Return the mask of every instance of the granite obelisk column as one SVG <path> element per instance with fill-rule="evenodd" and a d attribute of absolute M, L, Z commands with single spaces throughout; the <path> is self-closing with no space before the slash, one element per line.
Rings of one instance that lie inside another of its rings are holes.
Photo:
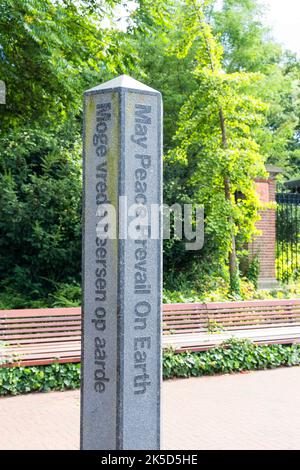
<path fill-rule="evenodd" d="M 150 214 L 152 205 L 161 205 L 162 177 L 161 163 L 162 153 L 162 110 L 160 93 L 127 76 L 123 75 L 85 92 L 84 117 L 84 178 L 83 281 L 83 329 L 81 407 L 81 449 L 160 449 L 161 331 L 161 281 L 162 273 L 160 215 L 154 220 L 156 227 L 149 223 L 146 231 L 148 235 L 141 238 L 130 237 L 128 229 L 135 207 L 144 207 Z M 116 216 L 115 235 L 113 226 L 105 226 L 108 205 L 114 207 Z"/>

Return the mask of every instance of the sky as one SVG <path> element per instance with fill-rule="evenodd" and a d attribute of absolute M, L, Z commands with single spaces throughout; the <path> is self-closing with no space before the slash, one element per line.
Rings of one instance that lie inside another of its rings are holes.
<path fill-rule="evenodd" d="M 266 13 L 266 23 L 273 28 L 273 36 L 276 41 L 284 45 L 288 49 L 297 53 L 300 58 L 300 0 L 260 0 L 260 3 L 264 4 L 268 7 L 268 11 Z"/>

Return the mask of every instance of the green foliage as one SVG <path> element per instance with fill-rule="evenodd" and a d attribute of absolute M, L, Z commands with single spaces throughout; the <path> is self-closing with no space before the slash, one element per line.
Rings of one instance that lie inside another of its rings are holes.
<path fill-rule="evenodd" d="M 242 278 L 240 282 L 240 289 L 239 294 L 233 294 L 228 291 L 228 286 L 224 279 L 216 277 L 214 279 L 203 277 L 203 287 L 196 290 L 193 288 L 194 284 L 192 280 L 188 283 L 186 282 L 182 282 L 181 286 L 177 284 L 176 289 L 169 290 L 165 288 L 163 291 L 163 303 L 170 303 L 216 302 L 235 301 L 264 300 L 275 299 L 294 299 L 300 297 L 300 285 L 299 281 L 290 285 L 285 284 L 277 288 L 268 290 L 257 290 L 253 282 L 246 278 Z"/>
<path fill-rule="evenodd" d="M 205 352 L 195 353 L 188 352 L 179 354 L 176 354 L 171 350 L 164 353 L 163 362 L 163 375 L 164 379 L 168 379 L 176 377 L 186 378 L 187 377 L 229 373 L 253 370 L 269 369 L 284 366 L 296 366 L 300 365 L 300 345 L 287 346 L 279 345 L 256 345 L 247 340 L 239 340 L 233 339 L 221 345 Z"/>
<path fill-rule="evenodd" d="M 207 325 L 207 329 L 208 333 L 214 334 L 219 333 L 224 330 L 224 327 L 220 323 L 215 320 L 211 319 L 208 319 Z"/>
<path fill-rule="evenodd" d="M 142 7 L 136 10 L 135 18 L 137 22 L 138 27 L 133 30 L 133 42 L 139 58 L 139 62 L 141 78 L 144 82 L 161 92 L 163 97 L 164 117 L 164 136 L 163 141 L 165 153 L 174 146 L 172 139 L 176 131 L 176 125 L 180 109 L 184 103 L 185 99 L 195 90 L 196 83 L 192 73 L 194 67 L 193 63 L 194 51 L 180 59 L 175 55 L 170 53 L 170 44 L 178 40 L 180 33 L 180 28 L 174 28 L 174 19 L 179 13 L 179 6 L 172 1 L 168 0 L 163 3 L 160 14 L 163 14 L 163 22 L 151 19 L 151 7 L 157 9 L 160 2 L 150 2 L 145 12 L 145 2 L 141 2 Z M 171 175 L 169 175 L 169 169 L 165 167 L 165 181 L 171 180 Z M 141 35 L 147 34 L 147 41 L 143 41 Z M 166 190 L 164 195 L 167 196 Z"/>
<path fill-rule="evenodd" d="M 7 104 L 0 107 L 0 308 L 14 308 L 77 304 L 79 300 L 80 265 L 81 157 L 82 97 L 83 90 L 121 73 L 128 73 L 161 91 L 164 99 L 164 202 L 169 203 L 204 203 L 206 215 L 205 247 L 199 252 L 186 252 L 182 241 L 168 240 L 164 242 L 164 267 L 167 298 L 201 298 L 211 290 L 211 297 L 228 296 L 229 275 L 225 270 L 232 232 L 236 236 L 238 252 L 253 231 L 258 206 L 249 180 L 261 170 L 261 155 L 268 162 L 284 166 L 286 178 L 300 175 L 299 126 L 300 107 L 299 90 L 300 69 L 299 60 L 276 44 L 263 24 L 263 13 L 259 0 L 223 0 L 222 7 L 217 9 L 215 0 L 175 2 L 171 0 L 138 0 L 136 9 L 129 15 L 127 32 L 117 29 L 115 8 L 122 0 L 81 0 L 74 2 L 67 0 L 2 0 L 0 7 L 0 78 L 7 84 Z M 224 110 L 229 145 L 226 151 L 220 147 L 217 110 L 220 105 Z M 236 298 L 250 296 L 252 289 L 243 282 L 234 287 Z M 224 176 L 230 179 L 231 200 L 224 199 Z M 269 106 L 264 110 L 263 101 Z"/>
<path fill-rule="evenodd" d="M 0 276 L 2 288 L 13 288 L 21 294 L 25 294 L 34 300 L 55 288 L 55 284 L 61 282 L 71 282 L 80 279 L 81 249 L 81 149 L 78 136 L 74 135 L 74 143 L 66 142 L 57 134 L 39 129 L 22 128 L 8 133 L 0 140 Z"/>
<path fill-rule="evenodd" d="M 112 7 L 119 2 L 103 0 L 99 9 L 94 2 L 82 0 L 78 2 L 52 0 L 2 0 L 0 7 L 0 75 L 7 85 L 7 105 L 0 107 L 0 120 L 2 130 L 18 125 L 25 125 L 28 121 L 38 122 L 40 126 L 56 125 L 57 121 L 69 121 L 79 115 L 81 111 L 82 93 L 87 87 L 104 79 L 111 73 L 118 73 L 126 67 L 131 68 L 131 50 L 129 46 L 122 43 L 119 30 L 103 26 L 103 19 L 111 19 L 113 15 Z"/>
<path fill-rule="evenodd" d="M 283 167 L 286 177 L 293 178 L 300 168 L 298 130 L 299 132 L 299 101 L 300 93 L 299 86 L 300 82 L 299 61 L 294 54 L 282 50 L 281 46 L 272 39 L 272 31 L 263 24 L 267 14 L 266 10 L 262 4 L 256 0 L 223 0 L 221 9 L 217 11 L 212 10 L 211 21 L 214 33 L 218 35 L 224 48 L 224 59 L 223 64 L 228 72 L 244 71 L 257 72 L 262 72 L 264 77 L 259 86 L 252 87 L 252 93 L 262 99 L 270 105 L 266 117 L 266 123 L 257 130 L 256 137 L 261 147 L 261 151 L 265 156 L 268 163 L 276 164 Z"/>
<path fill-rule="evenodd" d="M 264 122 L 251 127 L 251 139 L 259 143 L 259 152 L 267 163 L 277 164 L 284 167 L 286 177 L 294 177 L 300 174 L 299 131 L 299 62 L 293 54 L 285 52 L 272 38 L 271 33 L 264 25 L 265 12 L 258 0 L 223 0 L 221 9 L 215 9 L 215 2 L 202 2 L 205 21 L 211 25 L 212 32 L 224 49 L 222 68 L 228 73 L 244 72 L 260 73 L 260 79 L 248 85 L 244 92 L 267 103 L 269 108 L 264 111 Z M 199 2 L 190 1 L 188 6 L 181 9 L 179 3 L 175 8 L 171 1 L 169 9 L 173 8 L 171 26 L 154 29 L 146 42 L 136 39 L 139 45 L 142 66 L 153 87 L 162 90 L 164 98 L 166 130 L 164 138 L 166 152 L 175 147 L 178 142 L 172 140 L 175 130 L 180 108 L 201 85 L 192 72 L 198 62 L 197 51 L 201 43 L 201 35 L 198 36 L 193 9 Z M 166 286 L 169 290 L 173 284 L 168 280 L 175 278 L 195 260 L 199 265 L 213 265 L 216 276 L 220 265 L 225 263 L 223 250 L 219 248 L 219 237 L 215 236 L 224 217 L 218 217 L 214 225 L 214 230 L 206 230 L 204 248 L 198 254 L 185 252 L 183 244 L 179 241 L 172 240 L 164 242 L 164 270 L 166 278 Z M 195 201 L 196 188 L 191 184 L 195 168 L 195 159 L 191 158 L 185 166 L 179 154 L 173 159 L 166 157 L 164 164 L 164 199 L 167 203 Z M 241 236 L 237 235 L 238 251 L 243 244 L 243 237 L 250 235 L 253 225 L 250 231 L 242 230 Z M 249 213 L 244 226 L 255 212 L 255 204 L 250 203 Z M 207 182 L 208 171 L 199 182 L 200 187 Z M 202 161 L 206 160 L 206 148 L 200 148 Z M 216 201 L 212 200 L 205 209 L 209 211 Z M 203 115 L 208 102 L 203 98 Z M 204 137 L 210 137 L 209 125 Z M 173 54 L 179 50 L 179 57 Z M 207 60 L 203 54 L 203 63 Z M 207 183 L 209 189 L 211 181 Z"/>
<path fill-rule="evenodd" d="M 70 307 L 80 306 L 81 304 L 82 297 L 80 284 L 75 282 L 69 283 L 59 283 L 52 286 L 51 292 L 47 293 L 45 288 L 39 295 L 35 294 L 36 299 L 33 299 L 33 292 L 19 292 L 20 286 L 15 287 L 9 286 L 3 288 L 0 293 L 0 309 L 11 309 L 34 308 Z"/>
<path fill-rule="evenodd" d="M 179 57 L 185 56 L 195 42 L 197 44 L 195 54 L 196 64 L 193 72 L 198 85 L 181 109 L 175 139 L 177 146 L 167 156 L 168 161 L 182 166 L 186 184 L 189 188 L 193 202 L 204 204 L 205 210 L 206 233 L 212 235 L 220 250 L 219 255 L 224 263 L 232 253 L 230 268 L 230 284 L 232 292 L 239 292 L 238 269 L 233 267 L 235 263 L 235 239 L 238 233 L 240 244 L 245 243 L 255 231 L 255 226 L 259 204 L 253 181 L 256 177 L 264 175 L 264 161 L 255 138 L 254 130 L 263 124 L 263 114 L 267 108 L 262 102 L 249 93 L 249 89 L 261 80 L 260 75 L 242 72 L 226 73 L 222 65 L 222 49 L 213 36 L 212 30 L 205 20 L 205 16 L 201 5 L 193 0 L 186 0 L 184 11 L 180 19 L 185 35 L 178 44 L 173 46 Z"/>
<path fill-rule="evenodd" d="M 252 91 L 254 94 L 260 97 L 270 104 L 266 116 L 266 124 L 256 130 L 256 137 L 261 147 L 261 151 L 266 157 L 268 163 L 279 165 L 283 168 L 286 177 L 291 178 L 295 178 L 300 169 L 299 160 L 297 156 L 297 150 L 299 150 L 299 141 L 298 136 L 300 101 L 300 72 L 289 71 L 289 67 L 283 63 L 275 67 L 271 68 L 258 89 Z"/>
<path fill-rule="evenodd" d="M 3 310 L 11 309 L 34 308 L 38 308 L 49 307 L 47 300 L 43 297 L 35 295 L 34 300 L 33 297 L 32 292 L 27 292 L 29 293 L 19 291 L 20 287 L 19 285 L 15 286 L 11 285 L 5 287 L 2 285 L 0 293 L 0 309 Z"/>
<path fill-rule="evenodd" d="M 80 364 L 60 364 L 57 363 L 45 366 L 17 367 L 4 367 L 0 368 L 0 396 L 9 395 L 16 395 L 31 392 L 46 392 L 52 390 L 60 390 L 75 389 L 80 387 Z"/>
<path fill-rule="evenodd" d="M 73 307 L 80 306 L 82 298 L 81 287 L 80 285 L 73 282 L 72 284 L 62 283 L 64 284 L 59 284 L 55 292 L 53 292 L 50 296 L 51 307 Z"/>
<path fill-rule="evenodd" d="M 213 10 L 210 18 L 214 33 L 220 40 L 224 48 L 224 64 L 228 72 L 244 71 L 268 73 L 270 66 L 279 62 L 282 55 L 281 47 L 271 39 L 270 30 L 263 23 L 266 13 L 266 9 L 261 3 L 256 0 L 222 0 L 222 9 Z"/>
<path fill-rule="evenodd" d="M 171 350 L 164 351 L 163 358 L 163 376 L 165 380 L 176 377 L 188 377 L 239 372 L 243 371 L 267 369 L 284 366 L 295 366 L 300 365 L 300 345 L 287 346 L 279 345 L 258 346 L 246 340 L 239 340 L 233 339 L 206 352 L 194 353 L 189 352 L 176 354 Z M 43 366 L 9 367 L 0 367 L 0 396 L 22 394 L 32 392 L 47 392 L 51 390 L 64 390 L 80 388 L 80 364 L 55 364 Z"/>
<path fill-rule="evenodd" d="M 258 281 L 260 269 L 260 264 L 258 256 L 254 256 L 251 260 L 249 264 L 246 276 L 247 276 L 248 280 L 252 282 L 256 290 L 258 286 Z"/>
<path fill-rule="evenodd" d="M 300 268 L 297 266 L 300 266 L 300 248 L 299 244 L 291 244 L 287 242 L 285 243 L 281 243 L 278 250 L 276 260 L 276 273 L 277 277 L 281 282 L 286 284 L 295 282 L 299 279 L 300 275 Z"/>
<path fill-rule="evenodd" d="M 55 293 L 59 284 L 79 283 L 81 267 L 81 159 L 82 97 L 83 91 L 114 75 L 137 70 L 135 53 L 126 35 L 113 24 L 116 15 L 114 9 L 119 0 L 105 0 L 101 3 L 88 0 L 81 0 L 77 2 L 54 0 L 3 0 L 0 6 L 0 78 L 6 82 L 7 94 L 6 104 L 0 106 L 0 300 L 2 306 L 10 305 L 16 308 L 41 306 L 45 301 L 49 304 L 54 300 L 48 295 Z"/>

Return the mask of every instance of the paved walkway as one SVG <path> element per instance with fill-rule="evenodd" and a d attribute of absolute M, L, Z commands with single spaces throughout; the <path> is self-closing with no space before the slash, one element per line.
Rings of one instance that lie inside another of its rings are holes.
<path fill-rule="evenodd" d="M 300 449 L 300 367 L 241 374 L 167 381 L 163 385 L 163 449 Z M 79 391 L 40 393 L 8 398 L 0 398 L 0 449 L 77 449 L 79 440 Z"/>

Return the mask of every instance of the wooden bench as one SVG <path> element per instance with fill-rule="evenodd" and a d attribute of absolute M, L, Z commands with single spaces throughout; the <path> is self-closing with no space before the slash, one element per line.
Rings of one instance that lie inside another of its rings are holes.
<path fill-rule="evenodd" d="M 0 312 L 0 363 L 2 351 L 2 358 L 9 359 L 8 363 L 2 365 L 8 365 L 13 362 L 22 365 L 40 365 L 49 364 L 55 362 L 63 363 L 72 362 L 80 362 L 81 350 L 81 308 L 52 308 L 46 309 L 6 310 Z"/>
<path fill-rule="evenodd" d="M 241 338 L 248 338 L 254 342 L 263 344 L 284 343 L 290 344 L 300 342 L 300 299 L 295 300 L 281 300 L 242 302 L 232 302 L 201 304 L 197 303 L 185 304 L 164 304 L 163 309 L 163 348 L 173 348 L 177 352 L 189 350 L 196 351 L 206 350 L 232 337 Z M 0 311 L 0 364 L 1 358 L 6 360 L 1 366 L 18 365 L 38 365 L 54 363 L 80 362 L 81 352 L 81 308 L 72 308 L 34 309 Z"/>
<path fill-rule="evenodd" d="M 198 351 L 206 350 L 231 338 L 247 338 L 258 344 L 288 343 L 287 344 L 300 342 L 300 299 L 292 299 L 288 300 L 265 300 L 200 304 L 164 304 L 163 321 L 164 347 L 172 347 L 178 352 L 188 350 Z"/>

